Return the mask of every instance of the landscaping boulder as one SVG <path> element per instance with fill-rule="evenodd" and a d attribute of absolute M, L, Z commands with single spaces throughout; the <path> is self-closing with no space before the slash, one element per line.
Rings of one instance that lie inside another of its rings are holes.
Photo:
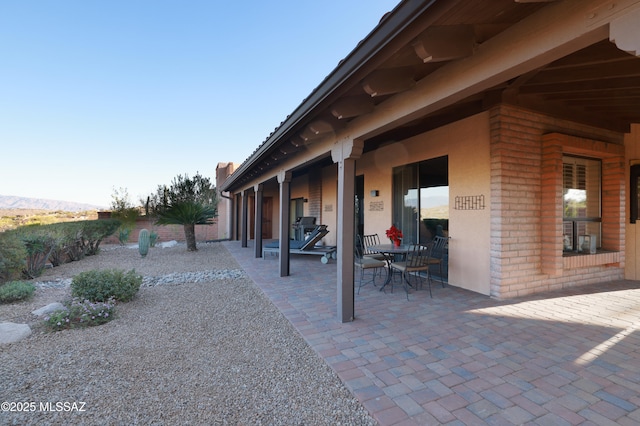
<path fill-rule="evenodd" d="M 27 337 L 31 334 L 31 328 L 26 324 L 19 324 L 7 322 L 2 322 L 4 323 L 0 323 L 0 344 L 5 344 L 17 342 Z"/>
<path fill-rule="evenodd" d="M 58 302 L 55 302 L 33 311 L 32 312 L 33 315 L 40 316 L 51 313 L 58 310 L 62 310 L 65 309 L 64 305 Z"/>

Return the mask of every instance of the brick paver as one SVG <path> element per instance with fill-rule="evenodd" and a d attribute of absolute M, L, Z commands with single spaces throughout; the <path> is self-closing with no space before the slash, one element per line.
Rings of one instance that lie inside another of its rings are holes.
<path fill-rule="evenodd" d="M 625 281 L 575 288 L 515 300 L 501 301 L 454 287 L 433 285 L 433 298 L 425 291 L 411 291 L 408 302 L 403 291 L 383 292 L 369 285 L 356 296 L 354 322 L 342 324 L 336 320 L 336 263 L 322 264 L 316 256 L 292 256 L 290 277 L 280 277 L 276 258 L 256 259 L 252 248 L 241 248 L 239 242 L 225 242 L 225 246 L 258 285 L 381 425 L 466 424 L 530 424 L 569 425 L 585 423 L 602 424 L 638 424 L 640 418 L 640 282 Z"/>

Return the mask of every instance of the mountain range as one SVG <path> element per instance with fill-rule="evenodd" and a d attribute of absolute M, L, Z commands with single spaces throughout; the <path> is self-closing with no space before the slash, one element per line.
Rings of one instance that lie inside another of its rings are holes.
<path fill-rule="evenodd" d="M 12 196 L 0 195 L 0 209 L 24 209 L 41 210 L 62 211 L 75 212 L 93 210 L 103 210 L 103 207 L 82 203 L 55 200 L 31 198 L 16 196 Z"/>

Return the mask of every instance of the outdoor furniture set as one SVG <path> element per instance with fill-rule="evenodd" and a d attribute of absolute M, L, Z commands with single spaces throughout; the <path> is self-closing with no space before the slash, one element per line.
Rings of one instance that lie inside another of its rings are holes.
<path fill-rule="evenodd" d="M 443 268 L 442 269 L 448 238 L 441 236 L 437 236 L 430 242 L 424 245 L 418 244 L 403 245 L 389 244 L 373 244 L 367 245 L 367 241 L 380 241 L 376 236 L 365 236 L 356 243 L 355 266 L 360 269 L 360 279 L 358 293 L 361 287 L 370 282 L 375 284 L 376 270 L 383 268 L 387 271 L 386 278 L 379 291 L 383 291 L 390 284 L 393 292 L 393 271 L 400 272 L 403 285 L 408 299 L 409 287 L 416 288 L 422 287 L 422 280 L 425 276 L 428 283 L 430 296 L 432 297 L 431 284 L 432 280 L 431 267 L 435 266 L 439 268 L 439 278 L 444 289 Z M 374 272 L 370 281 L 364 281 L 364 271 L 371 268 Z M 415 277 L 415 285 L 410 280 L 411 276 Z M 376 254 L 383 257 L 375 258 Z"/>

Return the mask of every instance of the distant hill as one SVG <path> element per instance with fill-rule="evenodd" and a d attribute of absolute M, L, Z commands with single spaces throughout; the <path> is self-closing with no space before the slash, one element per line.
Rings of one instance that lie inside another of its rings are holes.
<path fill-rule="evenodd" d="M 88 204 L 64 201 L 43 199 L 30 198 L 15 196 L 10 196 L 0 195 L 0 209 L 21 209 L 40 210 L 57 211 L 76 212 L 94 210 L 102 210 L 105 208 Z"/>

